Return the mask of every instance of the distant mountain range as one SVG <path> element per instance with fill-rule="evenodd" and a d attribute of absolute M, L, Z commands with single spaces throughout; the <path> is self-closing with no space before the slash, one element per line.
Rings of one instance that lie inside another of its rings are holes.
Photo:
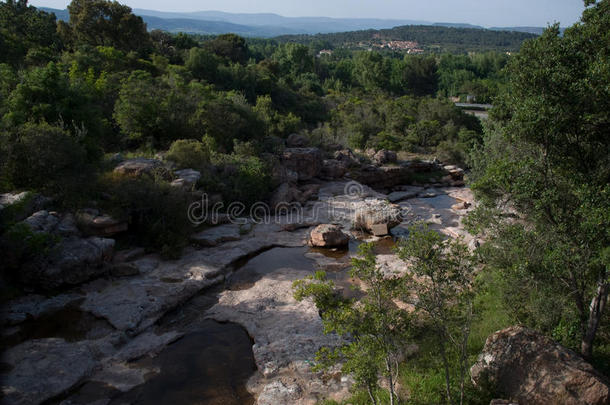
<path fill-rule="evenodd" d="M 261 37 L 265 38 L 286 35 L 332 33 L 372 29 L 387 29 L 399 26 L 412 25 L 429 25 L 456 28 L 465 28 L 486 29 L 483 27 L 469 24 L 453 23 L 432 23 L 427 21 L 398 19 L 368 19 L 313 17 L 286 17 L 271 13 L 249 14 L 228 13 L 217 11 L 177 12 L 168 12 L 140 9 L 133 9 L 134 14 L 141 16 L 147 24 L 149 30 L 159 29 L 171 32 L 182 32 L 194 34 L 213 35 L 231 32 L 246 37 Z M 494 27 L 489 30 L 502 31 L 514 31 L 541 34 L 544 28 L 540 27 Z M 69 20 L 69 12 L 65 10 L 40 7 L 43 11 L 55 13 L 59 20 Z"/>

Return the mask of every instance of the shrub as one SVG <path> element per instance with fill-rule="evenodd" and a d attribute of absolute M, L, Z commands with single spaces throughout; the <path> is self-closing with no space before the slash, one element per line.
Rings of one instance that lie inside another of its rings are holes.
<path fill-rule="evenodd" d="M 255 156 L 246 156 L 234 154 L 229 155 L 223 154 L 219 154 L 215 156 L 215 163 L 221 175 L 204 176 L 203 185 L 205 190 L 211 192 L 220 192 L 226 204 L 234 202 L 240 202 L 248 206 L 253 204 L 258 201 L 265 201 L 271 190 L 271 177 L 268 165 L 259 158 Z M 221 183 L 218 179 L 222 179 Z"/>
<path fill-rule="evenodd" d="M 192 228 L 187 215 L 189 200 L 187 194 L 178 188 L 171 187 L 168 183 L 158 180 L 157 181 L 147 178 L 135 178 L 108 174 L 102 180 L 102 185 L 106 192 L 111 196 L 109 200 L 105 201 L 106 209 L 118 218 L 126 218 L 129 225 L 129 234 L 133 242 L 160 251 L 163 256 L 171 258 L 179 257 L 188 240 L 188 236 Z"/>
<path fill-rule="evenodd" d="M 0 250 L 3 264 L 0 268 L 2 272 L 3 279 L 15 281 L 19 279 L 19 271 L 27 266 L 39 266 L 48 256 L 59 241 L 57 237 L 44 232 L 33 232 L 29 226 L 23 223 L 17 223 L 9 228 L 9 230 L 0 237 Z"/>
<path fill-rule="evenodd" d="M 202 169 L 210 162 L 210 151 L 206 145 L 196 140 L 177 140 L 172 143 L 165 157 L 166 159 L 174 162 L 181 169 L 187 168 Z"/>
<path fill-rule="evenodd" d="M 23 189 L 34 189 L 60 197 L 65 201 L 74 199 L 83 194 L 83 190 L 87 190 L 93 174 L 93 168 L 87 160 L 87 152 L 76 137 L 61 128 L 44 123 L 38 124 L 29 123 L 18 128 L 11 133 L 0 135 L 0 147 L 3 157 L 0 163 L 0 174 L 2 186 Z"/>

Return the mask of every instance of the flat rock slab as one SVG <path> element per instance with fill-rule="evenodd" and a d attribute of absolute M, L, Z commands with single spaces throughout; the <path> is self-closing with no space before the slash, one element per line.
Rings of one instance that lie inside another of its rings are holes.
<path fill-rule="evenodd" d="M 8 303 L 3 306 L 0 312 L 0 323 L 6 325 L 13 325 L 18 324 L 31 318 L 35 319 L 45 315 L 53 313 L 62 309 L 82 299 L 82 295 L 72 293 L 68 294 L 62 294 L 49 298 L 39 295 L 29 295 L 21 297 Z"/>
<path fill-rule="evenodd" d="M 294 269 L 282 269 L 261 278 L 248 290 L 233 290 L 221 292 L 218 303 L 208 311 L 207 315 L 211 318 L 222 322 L 229 321 L 241 324 L 254 339 L 253 351 L 256 363 L 261 375 L 255 392 L 261 392 L 258 404 L 279 403 L 304 404 L 323 399 L 312 397 L 313 393 L 346 391 L 352 381 L 339 382 L 336 386 L 328 387 L 336 381 L 324 382 L 321 377 L 312 371 L 310 363 L 318 349 L 323 346 L 334 347 L 339 341 L 336 335 L 324 335 L 322 322 L 315 304 L 310 299 L 298 302 L 293 298 L 292 282 L 308 275 L 309 271 Z M 290 373 L 290 384 L 284 381 L 285 373 Z"/>
<path fill-rule="evenodd" d="M 416 191 L 397 191 L 390 193 L 387 198 L 391 202 L 397 202 L 408 199 L 417 197 L 418 192 Z"/>
<path fill-rule="evenodd" d="M 240 224 L 227 224 L 214 227 L 195 234 L 191 236 L 191 241 L 205 247 L 212 247 L 224 242 L 235 241 L 239 240 L 242 237 Z"/>
<path fill-rule="evenodd" d="M 7 374 L 2 376 L 2 384 L 3 404 L 37 404 L 54 397 L 66 391 L 75 386 L 85 378 L 90 375 L 95 365 L 93 356 L 88 346 L 84 343 L 68 343 L 62 339 L 52 338 L 28 341 L 10 349 L 4 353 L 2 361 L 13 367 Z"/>

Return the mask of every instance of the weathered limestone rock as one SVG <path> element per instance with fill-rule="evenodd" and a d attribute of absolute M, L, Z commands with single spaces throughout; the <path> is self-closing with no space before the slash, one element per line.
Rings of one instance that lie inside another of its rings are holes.
<path fill-rule="evenodd" d="M 275 190 L 270 199 L 270 208 L 274 211 L 278 209 L 282 205 L 289 204 L 293 202 L 297 201 L 303 197 L 301 192 L 297 188 L 293 186 L 288 183 L 283 183 Z"/>
<path fill-rule="evenodd" d="M 98 210 L 89 208 L 80 210 L 76 213 L 76 221 L 79 227 L 86 235 L 103 237 L 112 236 L 118 233 L 127 231 L 128 225 L 126 221 L 118 220 L 108 215 L 101 214 Z"/>
<path fill-rule="evenodd" d="M 381 165 L 389 163 L 395 163 L 397 160 L 397 156 L 396 152 L 388 150 L 382 149 L 375 153 L 372 157 L 372 161 L 376 164 Z"/>
<path fill-rule="evenodd" d="M 28 225 L 33 232 L 40 232 L 51 233 L 55 229 L 59 222 L 59 219 L 57 215 L 50 214 L 47 210 L 43 210 L 35 213 L 30 216 L 23 221 L 24 224 Z"/>
<path fill-rule="evenodd" d="M 368 199 L 360 202 L 354 203 L 354 228 L 373 233 L 373 227 L 376 225 L 385 225 L 388 230 L 397 225 L 401 222 L 402 218 L 399 205 L 391 204 L 384 200 L 378 199 Z M 375 227 L 376 231 L 380 233 L 380 228 Z"/>
<path fill-rule="evenodd" d="M 307 201 L 313 200 L 317 200 L 319 191 L 321 187 L 320 184 L 307 184 L 300 187 L 300 190 L 302 194 L 302 199 L 300 202 L 304 204 Z"/>
<path fill-rule="evenodd" d="M 52 249 L 50 254 L 45 260 L 23 266 L 19 274 L 20 281 L 25 284 L 47 290 L 66 285 L 77 285 L 107 272 L 106 264 L 112 259 L 115 240 L 93 237 L 85 239 L 71 236 L 62 239 Z"/>
<path fill-rule="evenodd" d="M 52 338 L 28 341 L 6 351 L 1 360 L 14 368 L 1 379 L 3 403 L 8 404 L 39 404 L 66 391 L 75 386 L 91 373 L 95 364 L 92 353 L 85 343 L 67 343 L 63 339 Z"/>
<path fill-rule="evenodd" d="M 495 333 L 488 337 L 484 348 L 477 362 L 471 369 L 472 378 L 475 384 L 491 384 L 496 387 L 498 393 L 514 399 L 523 404 L 536 405 L 556 404 L 571 405 L 602 405 L 610 403 L 610 386 L 607 380 L 575 353 L 533 330 L 518 326 L 513 326 Z"/>
<path fill-rule="evenodd" d="M 174 173 L 177 178 L 171 182 L 170 186 L 186 189 L 192 189 L 197 183 L 201 177 L 201 172 L 193 169 L 185 169 L 181 170 L 174 171 Z"/>
<path fill-rule="evenodd" d="M 215 246 L 223 242 L 234 241 L 241 239 L 240 224 L 227 224 L 213 227 L 192 235 L 190 240 L 205 247 Z"/>
<path fill-rule="evenodd" d="M 315 247 L 340 247 L 348 245 L 349 241 L 349 236 L 341 230 L 341 227 L 337 225 L 327 224 L 322 224 L 313 229 L 310 234 L 310 244 Z"/>
<path fill-rule="evenodd" d="M 74 236 L 78 236 L 80 233 L 75 216 L 70 213 L 66 213 L 61 219 L 55 230 L 56 233 L 63 237 Z"/>
<path fill-rule="evenodd" d="M 417 196 L 417 192 L 415 191 L 395 191 L 389 194 L 388 195 L 388 200 L 393 203 L 408 199 L 413 198 Z"/>
<path fill-rule="evenodd" d="M 322 168 L 322 156 L 320 150 L 317 148 L 286 148 L 282 155 L 282 163 L 285 168 L 297 173 L 298 181 L 309 180 L 319 175 Z"/>
<path fill-rule="evenodd" d="M 134 158 L 123 161 L 115 167 L 114 172 L 118 174 L 137 177 L 140 177 L 144 175 L 155 176 L 160 176 L 164 178 L 170 178 L 171 176 L 162 161 L 157 159 L 141 158 Z"/>
<path fill-rule="evenodd" d="M 348 168 L 347 167 L 347 163 L 334 159 L 324 159 L 321 174 L 323 178 L 331 179 L 335 179 L 343 177 L 347 172 Z"/>
<path fill-rule="evenodd" d="M 349 167 L 360 166 L 360 161 L 356 155 L 354 154 L 352 150 L 348 149 L 337 150 L 333 155 L 334 159 L 346 164 L 348 168 Z"/>

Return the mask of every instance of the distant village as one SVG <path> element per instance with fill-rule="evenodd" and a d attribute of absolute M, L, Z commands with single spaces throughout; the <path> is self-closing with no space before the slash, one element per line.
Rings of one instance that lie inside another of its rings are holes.
<path fill-rule="evenodd" d="M 374 48 L 383 49 L 388 49 L 398 51 L 405 51 L 409 54 L 419 54 L 424 52 L 424 50 L 420 48 L 418 43 L 415 41 L 389 40 L 380 39 L 376 39 L 375 42 L 358 42 L 357 47 L 370 50 L 372 51 Z M 324 55 L 328 56 L 332 55 L 333 51 L 328 49 L 323 49 L 318 52 L 318 57 L 324 56 Z"/>

